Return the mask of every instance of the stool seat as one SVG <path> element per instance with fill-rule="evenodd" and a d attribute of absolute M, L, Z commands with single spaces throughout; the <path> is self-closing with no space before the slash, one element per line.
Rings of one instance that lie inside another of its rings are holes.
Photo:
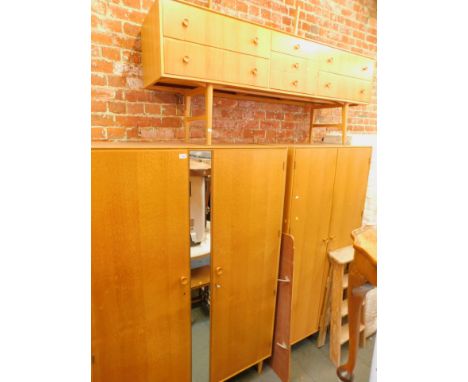
<path fill-rule="evenodd" d="M 349 246 L 343 247 L 329 252 L 329 256 L 330 260 L 338 264 L 347 264 L 354 260 L 354 250 L 353 246 Z"/>

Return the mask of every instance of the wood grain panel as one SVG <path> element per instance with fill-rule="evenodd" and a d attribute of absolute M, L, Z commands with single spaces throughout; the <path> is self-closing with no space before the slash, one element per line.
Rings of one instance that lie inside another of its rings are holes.
<path fill-rule="evenodd" d="M 327 242 L 333 196 L 333 190 L 337 152 L 337 148 L 317 148 L 296 149 L 290 209 L 290 233 L 295 239 L 293 296 L 292 306 L 291 343 L 294 343 L 312 334 L 318 330 L 320 311 L 323 295 L 324 280 L 328 269 L 327 254 Z"/>
<path fill-rule="evenodd" d="M 287 150 L 283 148 L 257 149 L 214 149 L 212 167 L 212 301 L 211 324 L 211 368 L 210 373 L 212 382 L 224 380 L 271 355 L 279 260 L 280 240 L 285 180 L 285 166 Z"/>
<path fill-rule="evenodd" d="M 94 382 L 119 382 L 176 381 L 187 382 L 191 380 L 191 356 L 190 287 L 189 251 L 188 160 L 178 155 L 187 154 L 187 150 L 93 150 L 92 155 L 92 353 L 94 361 L 92 369 Z M 181 277 L 186 277 L 187 284 L 182 285 Z"/>
<path fill-rule="evenodd" d="M 351 233 L 353 230 L 361 226 L 366 195 L 372 148 L 368 147 L 345 147 L 338 148 L 337 165 L 335 183 L 333 195 L 333 207 L 330 225 L 330 236 L 332 239 L 329 245 L 330 249 L 336 249 L 352 244 Z"/>

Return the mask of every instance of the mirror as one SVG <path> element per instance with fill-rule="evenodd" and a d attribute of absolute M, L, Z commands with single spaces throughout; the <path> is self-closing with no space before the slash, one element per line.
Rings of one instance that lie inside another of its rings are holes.
<path fill-rule="evenodd" d="M 211 241 L 210 237 L 211 175 L 211 151 L 190 151 L 190 258 L 191 264 L 191 308 L 192 330 L 192 382 L 209 382 L 210 335 L 210 261 Z"/>

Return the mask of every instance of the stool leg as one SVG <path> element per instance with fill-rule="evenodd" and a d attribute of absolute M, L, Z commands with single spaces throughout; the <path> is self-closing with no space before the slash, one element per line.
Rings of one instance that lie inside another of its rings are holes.
<path fill-rule="evenodd" d="M 336 366 L 340 365 L 341 351 L 341 329 L 342 325 L 341 308 L 343 297 L 343 286 L 344 265 L 335 263 L 331 266 L 333 267 L 332 278 L 331 310 L 330 329 L 330 358 L 334 365 Z"/>
<path fill-rule="evenodd" d="M 258 374 L 261 374 L 262 373 L 263 365 L 263 361 L 260 361 L 257 365 L 257 370 Z"/>
<path fill-rule="evenodd" d="M 320 319 L 319 328 L 319 333 L 317 341 L 317 347 L 321 347 L 325 345 L 327 331 L 327 327 L 330 320 L 330 307 L 331 287 L 331 283 L 333 267 L 330 266 L 327 279 L 325 297 L 323 305 L 322 312 Z"/>

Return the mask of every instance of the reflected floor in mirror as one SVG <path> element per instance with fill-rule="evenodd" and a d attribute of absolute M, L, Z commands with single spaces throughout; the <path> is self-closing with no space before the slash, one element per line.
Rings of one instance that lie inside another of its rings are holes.
<path fill-rule="evenodd" d="M 329 351 L 329 341 L 320 349 L 316 347 L 317 335 L 313 335 L 310 339 L 306 339 L 293 346 L 292 359 L 292 375 L 291 382 L 337 382 L 336 369 L 328 357 Z M 193 308 L 192 315 L 198 319 L 192 325 L 193 340 L 192 345 L 193 352 L 197 355 L 193 357 L 193 377 L 192 382 L 209 382 L 209 317 L 205 309 L 199 308 Z M 369 378 L 375 340 L 375 336 L 372 336 L 367 339 L 365 347 L 359 349 L 357 362 L 355 372 L 355 382 L 367 382 Z M 281 382 L 267 362 L 265 361 L 262 374 L 258 374 L 255 367 L 250 368 L 229 380 L 239 382 L 255 381 L 260 382 Z M 347 344 L 342 346 L 342 362 L 344 363 L 347 358 L 348 353 Z"/>
<path fill-rule="evenodd" d="M 209 382 L 209 342 L 210 327 L 209 312 L 207 308 L 200 306 L 192 308 L 192 382 Z"/>

